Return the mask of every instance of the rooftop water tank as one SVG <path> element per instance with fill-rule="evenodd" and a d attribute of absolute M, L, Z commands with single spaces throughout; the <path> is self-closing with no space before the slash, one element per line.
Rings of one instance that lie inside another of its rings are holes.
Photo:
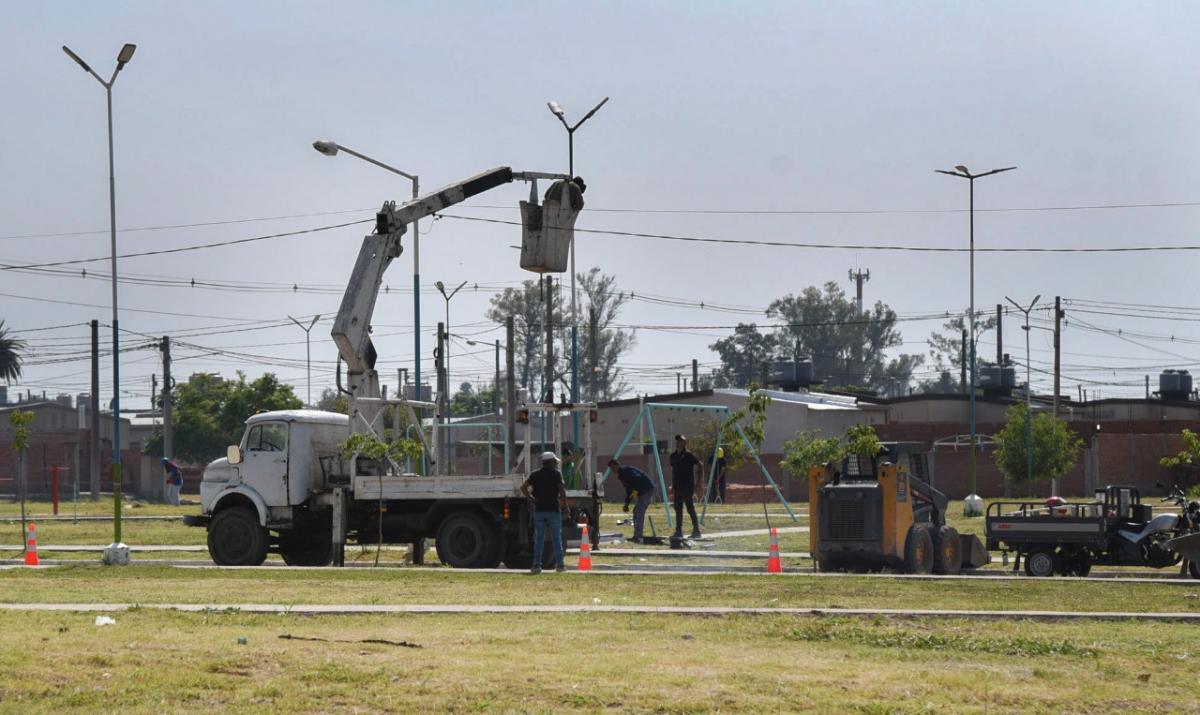
<path fill-rule="evenodd" d="M 1184 401 L 1189 399 L 1192 391 L 1192 377 L 1187 370 L 1178 370 L 1168 369 L 1161 373 L 1159 379 L 1159 393 L 1162 399 Z"/>

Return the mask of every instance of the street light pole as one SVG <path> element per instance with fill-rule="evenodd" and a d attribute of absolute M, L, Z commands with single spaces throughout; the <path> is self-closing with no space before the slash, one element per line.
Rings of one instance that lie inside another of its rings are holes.
<path fill-rule="evenodd" d="M 105 562 L 112 564 L 128 563 L 128 550 L 122 543 L 121 475 L 122 469 L 120 425 L 120 397 L 118 289 L 116 238 L 114 147 L 113 134 L 112 89 L 117 75 L 132 58 L 136 50 L 136 44 L 126 43 L 119 52 L 116 66 L 109 80 L 105 81 L 83 60 L 64 44 L 63 51 L 84 70 L 91 74 L 106 90 L 110 206 L 110 259 L 112 300 L 113 373 L 114 454 L 112 467 L 114 496 L 114 542 L 105 552 Z"/>
<path fill-rule="evenodd" d="M 1025 323 L 1023 327 L 1026 337 L 1026 360 L 1027 378 L 1026 389 L 1027 423 L 1027 478 L 1030 484 L 1033 484 L 1032 453 L 1033 448 L 1032 433 L 1032 424 L 1033 418 L 1031 404 L 1031 388 L 1030 323 L 1030 314 L 1040 297 L 1039 293 L 1033 300 L 1028 308 L 1023 307 L 1007 295 L 1006 299 L 1025 315 Z M 1052 486 L 1052 492 L 1056 490 Z"/>
<path fill-rule="evenodd" d="M 575 241 L 573 236 L 570 248 L 571 297 L 570 305 L 571 317 L 571 401 L 577 404 L 579 397 L 576 285 Z M 550 110 L 559 120 L 567 131 L 568 139 L 569 176 L 574 178 L 573 161 L 573 134 L 608 101 L 610 97 L 606 97 L 588 112 L 575 125 L 569 125 L 565 119 L 565 112 L 556 101 L 550 101 L 546 104 Z M 573 432 L 573 443 L 578 445 L 579 435 L 578 415 L 572 414 Z"/>
<path fill-rule="evenodd" d="M 974 294 L 974 183 L 976 179 L 1016 169 L 1018 167 L 1007 167 L 974 174 L 962 165 L 957 165 L 954 171 L 944 170 L 935 170 L 936 172 L 969 180 L 970 185 L 969 198 L 969 262 L 970 303 L 968 315 L 969 333 L 970 386 L 969 390 L 970 450 L 970 493 L 964 503 L 964 511 L 968 517 L 982 515 L 982 501 L 977 492 L 977 469 L 976 388 L 977 383 L 976 362 L 976 336 Z"/>
<path fill-rule="evenodd" d="M 446 338 L 442 347 L 443 351 L 442 360 L 444 369 L 446 392 L 446 411 L 443 417 L 445 425 L 450 425 L 450 414 L 452 407 L 453 390 L 451 386 L 450 371 L 450 314 L 449 309 L 451 299 L 467 284 L 465 280 L 447 295 L 443 281 L 436 281 L 435 286 L 445 300 L 445 334 Z M 450 428 L 445 430 L 446 436 L 446 467 L 450 467 Z"/>
<path fill-rule="evenodd" d="M 304 331 L 306 336 L 306 366 L 307 388 L 307 406 L 311 408 L 313 405 L 311 397 L 311 362 L 310 339 L 310 331 L 321 316 L 317 313 L 307 327 L 290 315 L 288 317 Z"/>

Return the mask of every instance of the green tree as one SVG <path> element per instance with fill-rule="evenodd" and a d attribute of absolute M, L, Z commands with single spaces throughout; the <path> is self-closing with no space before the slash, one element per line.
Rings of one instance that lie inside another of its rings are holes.
<path fill-rule="evenodd" d="M 933 333 L 928 337 L 929 353 L 934 369 L 953 374 L 959 373 L 963 364 L 962 355 L 962 331 L 966 328 L 967 322 L 964 309 L 963 314 L 944 321 L 941 333 Z M 975 332 L 977 342 L 981 333 L 991 330 L 996 326 L 996 316 L 983 313 L 977 311 L 975 317 Z M 979 360 L 978 345 L 976 359 Z"/>
<path fill-rule="evenodd" d="M 526 279 L 519 288 L 508 288 L 492 298 L 485 317 L 503 326 L 510 315 L 514 320 L 514 344 L 515 372 L 518 385 L 526 389 L 533 398 L 541 395 L 545 361 L 545 343 L 546 291 L 544 283 Z M 556 299 L 552 318 L 555 325 L 562 326 L 562 301 Z M 556 371 L 556 382 L 562 377 L 563 371 Z M 562 366 L 562 360 L 556 359 L 557 366 Z"/>
<path fill-rule="evenodd" d="M 697 456 L 706 462 L 705 475 L 709 474 L 707 461 L 711 459 L 716 446 L 716 438 L 719 430 L 727 471 L 731 473 L 754 457 L 747 444 L 759 453 L 765 437 L 766 413 L 771 401 L 770 397 L 762 392 L 756 383 L 751 383 L 746 405 L 722 418 L 712 418 L 704 420 L 690 440 L 690 447 Z M 738 432 L 739 424 L 747 440 L 742 439 Z"/>
<path fill-rule="evenodd" d="M 26 544 L 26 523 L 27 475 L 26 464 L 29 440 L 31 432 L 30 425 L 35 421 L 35 414 L 31 411 L 15 409 L 8 415 L 13 431 L 11 446 L 16 458 L 17 476 L 21 510 L 21 543 Z"/>
<path fill-rule="evenodd" d="M 849 427 L 840 439 L 836 437 L 823 437 L 818 430 L 807 430 L 799 432 L 794 438 L 784 443 L 782 464 L 789 473 L 797 477 L 807 477 L 809 468 L 830 462 L 837 463 L 850 456 L 872 457 L 880 453 L 883 448 L 873 425 L 868 424 L 860 424 Z"/>
<path fill-rule="evenodd" d="M 339 393 L 333 388 L 326 387 L 322 392 L 316 406 L 318 410 L 348 414 L 349 409 L 349 405 L 347 396 Z"/>
<path fill-rule="evenodd" d="M 1083 442 L 1063 421 L 1055 420 L 1050 414 L 1040 413 L 1034 416 L 1032 424 L 1033 462 L 1030 476 L 1027 459 L 1029 413 L 1024 403 L 1018 403 L 1008 409 L 1005 427 L 993 437 L 997 445 L 995 456 L 997 466 L 1006 478 L 1015 483 L 1035 483 L 1040 479 L 1051 480 L 1061 478 L 1074 467 Z"/>
<path fill-rule="evenodd" d="M 1175 468 L 1180 467 L 1193 466 L 1200 463 L 1200 437 L 1190 429 L 1184 428 L 1180 434 L 1184 442 L 1184 449 L 1172 456 L 1167 456 L 1160 459 L 1160 464 L 1165 467 Z"/>
<path fill-rule="evenodd" d="M 577 275 L 584 302 L 580 309 L 578 332 L 579 358 L 579 377 L 582 395 L 585 400 L 598 402 L 615 399 L 628 389 L 618 365 L 618 360 L 634 346 L 635 340 L 632 332 L 613 327 L 621 308 L 630 298 L 626 293 L 615 291 L 615 277 L 601 272 L 599 268 L 593 268 L 587 273 Z"/>
<path fill-rule="evenodd" d="M 274 374 L 266 373 L 250 382 L 240 370 L 236 381 L 226 380 L 212 374 L 197 374 L 175 389 L 173 415 L 174 441 L 174 457 L 193 462 L 206 462 L 223 455 L 227 446 L 239 442 L 246 418 L 261 411 L 299 409 L 304 405 L 295 395 L 292 387 L 280 382 Z M 161 431 L 148 440 L 143 450 L 147 455 L 162 456 L 163 448 Z"/>
<path fill-rule="evenodd" d="M 712 382 L 715 387 L 725 387 L 744 388 L 760 380 L 764 366 L 775 357 L 776 340 L 770 335 L 760 332 L 756 324 L 739 323 L 731 336 L 719 340 L 708 347 L 720 356 L 721 366 L 713 375 Z"/>
<path fill-rule="evenodd" d="M 0 319 L 0 378 L 7 383 L 17 380 L 21 376 L 23 359 L 22 352 L 27 346 L 26 342 L 11 335 L 5 327 L 4 321 Z"/>

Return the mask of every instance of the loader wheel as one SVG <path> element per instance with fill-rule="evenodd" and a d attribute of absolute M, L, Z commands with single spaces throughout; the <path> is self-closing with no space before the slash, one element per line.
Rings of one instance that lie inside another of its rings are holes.
<path fill-rule="evenodd" d="M 436 549 L 439 559 L 445 564 L 454 568 L 481 568 L 491 566 L 493 557 L 498 561 L 498 530 L 486 522 L 482 515 L 471 512 L 459 512 L 446 518 L 439 527 L 436 536 Z"/>
<path fill-rule="evenodd" d="M 1025 572 L 1028 577 L 1050 577 L 1060 570 L 1060 558 L 1052 547 L 1037 547 L 1028 552 L 1025 556 Z"/>
<path fill-rule="evenodd" d="M 845 569 L 845 564 L 837 560 L 830 558 L 819 560 L 817 563 L 818 570 L 823 573 L 832 573 L 841 571 Z"/>
<path fill-rule="evenodd" d="M 937 574 L 950 575 L 956 575 L 961 572 L 962 560 L 962 551 L 961 542 L 957 530 L 948 526 L 943 526 L 938 528 L 934 541 L 935 548 L 933 572 Z"/>
<path fill-rule="evenodd" d="M 256 514 L 249 509 L 240 507 L 231 507 L 217 513 L 208 527 L 207 542 L 209 553 L 216 564 L 226 566 L 259 566 L 266 560 L 269 544 L 267 531 L 260 525 Z"/>
<path fill-rule="evenodd" d="M 907 574 L 930 574 L 934 566 L 935 552 L 933 539 L 925 525 L 919 524 L 911 527 L 907 535 L 905 546 L 904 569 Z"/>

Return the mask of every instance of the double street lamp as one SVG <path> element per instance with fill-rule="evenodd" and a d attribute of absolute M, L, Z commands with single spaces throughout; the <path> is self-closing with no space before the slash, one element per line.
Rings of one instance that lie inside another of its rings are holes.
<path fill-rule="evenodd" d="M 116 564 L 128 562 L 128 551 L 122 545 L 121 473 L 122 469 L 120 419 L 119 340 L 117 257 L 116 246 L 115 183 L 113 135 L 112 88 L 119 73 L 132 58 L 136 50 L 136 44 L 125 43 L 118 54 L 116 66 L 107 82 L 81 58 L 64 44 L 63 51 L 85 71 L 92 75 L 104 88 L 106 93 L 107 109 L 110 209 L 110 234 L 112 309 L 113 363 L 113 411 L 114 427 L 113 446 L 114 534 L 114 542 L 105 552 L 105 562 Z"/>
<path fill-rule="evenodd" d="M 1026 370 L 1027 374 L 1026 389 L 1027 424 L 1027 478 L 1029 483 L 1033 485 L 1033 472 L 1032 463 L 1033 443 L 1032 439 L 1033 423 L 1033 417 L 1031 405 L 1031 398 L 1032 390 L 1031 383 L 1030 314 L 1040 298 L 1039 293 L 1027 308 L 1022 306 L 1010 297 L 1006 296 L 1007 300 L 1025 315 L 1025 323 L 1022 327 L 1026 337 Z M 1055 489 L 1053 483 L 1051 496 L 1055 495 Z"/>
<path fill-rule="evenodd" d="M 465 280 L 447 294 L 443 281 L 436 281 L 435 286 L 445 301 L 445 339 L 442 345 L 442 357 L 444 369 L 445 389 L 444 401 L 445 399 L 444 423 L 449 426 L 453 391 L 451 387 L 450 370 L 450 313 L 449 309 L 451 299 L 467 284 Z M 446 428 L 445 449 L 446 464 L 449 468 L 450 460 L 450 449 L 451 443 L 450 430 Z"/>
<path fill-rule="evenodd" d="M 313 407 L 311 391 L 311 365 L 310 334 L 311 330 L 320 318 L 320 314 L 316 314 L 313 318 L 311 322 L 306 326 L 295 318 L 289 315 L 288 318 L 304 331 L 306 335 L 306 366 L 307 388 L 307 407 Z"/>
<path fill-rule="evenodd" d="M 976 447 L 977 440 L 976 427 L 976 399 L 975 395 L 977 382 L 974 288 L 975 284 L 974 275 L 974 181 L 980 178 L 1016 169 L 1017 167 L 1007 167 L 979 173 L 971 173 L 964 165 L 956 165 L 953 171 L 936 169 L 936 172 L 969 180 L 970 187 L 969 211 L 970 219 L 970 248 L 969 252 L 970 258 L 970 303 L 968 315 L 969 335 L 970 385 L 969 389 L 970 433 L 970 493 L 964 503 L 964 510 L 968 516 L 977 516 L 982 514 L 982 501 L 977 492 Z"/>

